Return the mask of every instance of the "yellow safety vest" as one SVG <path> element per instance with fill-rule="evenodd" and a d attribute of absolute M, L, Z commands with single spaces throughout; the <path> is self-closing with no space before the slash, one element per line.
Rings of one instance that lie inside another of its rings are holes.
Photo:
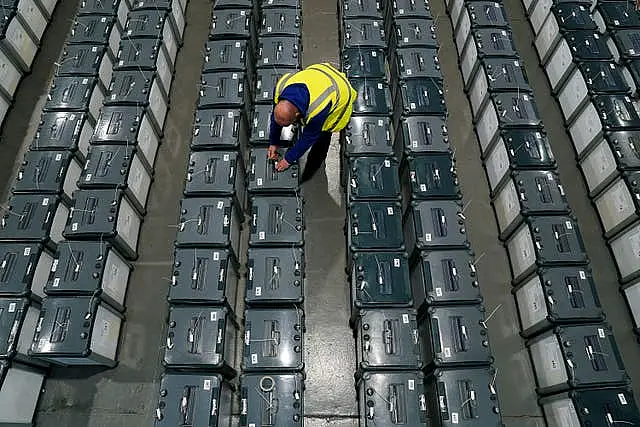
<path fill-rule="evenodd" d="M 322 129 L 324 131 L 337 132 L 345 128 L 349 121 L 357 94 L 344 74 L 328 63 L 312 65 L 295 73 L 286 73 L 279 79 L 275 90 L 274 103 L 278 102 L 280 95 L 284 89 L 291 84 L 302 83 L 306 85 L 310 94 L 310 101 L 306 116 L 301 120 L 304 125 L 323 110 L 331 102 L 331 109 Z"/>

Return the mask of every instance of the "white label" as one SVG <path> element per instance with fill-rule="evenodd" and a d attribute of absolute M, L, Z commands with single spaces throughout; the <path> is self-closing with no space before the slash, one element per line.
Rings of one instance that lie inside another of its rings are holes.
<path fill-rule="evenodd" d="M 413 140 L 412 143 L 412 148 L 417 148 L 418 146 L 418 142 L 417 140 Z"/>
<path fill-rule="evenodd" d="M 261 287 L 256 287 L 255 290 L 255 296 L 261 296 Z"/>
<path fill-rule="evenodd" d="M 272 27 L 270 26 L 267 27 L 267 32 L 270 32 L 268 33 L 272 32 Z"/>
<path fill-rule="evenodd" d="M 409 315 L 407 314 L 402 314 L 402 320 L 404 324 L 408 324 L 409 322 Z"/>
<path fill-rule="evenodd" d="M 223 157 L 223 161 L 228 162 L 230 159 L 229 154 L 224 154 Z"/>
<path fill-rule="evenodd" d="M 606 337 L 604 329 L 600 328 L 598 328 L 598 335 L 600 338 L 604 338 Z"/>
<path fill-rule="evenodd" d="M 420 191 L 422 192 L 426 192 L 427 190 L 426 184 L 420 184 Z"/>
<path fill-rule="evenodd" d="M 238 48 L 242 47 L 241 46 L 241 44 L 239 41 L 235 43 L 235 47 Z"/>
<path fill-rule="evenodd" d="M 97 52 L 98 48 L 99 47 L 95 46 L 93 48 L 92 46 L 92 51 L 93 53 Z"/>
<path fill-rule="evenodd" d="M 93 174 L 89 173 L 85 176 L 85 182 L 87 182 L 91 181 L 92 177 L 92 175 Z"/>
<path fill-rule="evenodd" d="M 384 122 L 381 118 L 379 121 L 378 119 L 378 126 L 380 127 L 384 126 Z"/>
<path fill-rule="evenodd" d="M 210 314 L 210 321 L 213 322 L 217 321 L 217 312 L 215 311 L 211 311 Z"/>
<path fill-rule="evenodd" d="M 425 239 L 427 242 L 431 242 L 432 240 L 432 234 L 430 233 L 426 233 L 425 235 Z"/>
<path fill-rule="evenodd" d="M 377 53 L 376 51 L 372 51 L 371 54 L 372 57 L 377 57 Z"/>
<path fill-rule="evenodd" d="M 229 119 L 230 118 L 233 118 L 234 116 L 234 115 L 233 111 L 229 111 L 227 115 Z"/>
<path fill-rule="evenodd" d="M 618 399 L 622 405 L 626 405 L 628 404 L 626 399 L 623 393 L 620 393 L 617 395 Z"/>
<path fill-rule="evenodd" d="M 213 259 L 214 261 L 218 261 L 220 258 L 220 253 L 218 252 L 214 252 L 213 255 Z"/>
<path fill-rule="evenodd" d="M 232 79 L 238 80 L 236 79 L 238 79 L 238 75 L 237 73 L 233 73 L 232 75 Z"/>
<path fill-rule="evenodd" d="M 399 268 L 400 266 L 400 259 L 398 258 L 394 258 L 393 263 L 395 268 Z"/>
<path fill-rule="evenodd" d="M 415 380 L 411 379 L 409 380 L 408 381 L 408 389 L 410 390 L 414 390 L 415 388 Z"/>
<path fill-rule="evenodd" d="M 439 287 L 435 288 L 435 290 L 436 296 L 441 297 L 443 295 L 442 288 Z"/>
<path fill-rule="evenodd" d="M 393 215 L 394 213 L 393 207 L 387 207 L 387 211 L 388 215 Z"/>
<path fill-rule="evenodd" d="M 584 271 L 580 270 L 579 273 L 580 279 L 582 280 L 586 280 L 586 275 Z"/>
<path fill-rule="evenodd" d="M 567 229 L 571 230 L 573 227 L 572 228 L 572 223 L 570 221 L 566 221 L 565 224 Z"/>
<path fill-rule="evenodd" d="M 61 161 L 62 157 L 62 154 L 60 153 L 58 153 L 55 158 L 55 161 L 59 161 L 57 162 Z"/>
<path fill-rule="evenodd" d="M 458 413 L 454 412 L 452 412 L 451 415 L 451 419 L 453 424 L 458 424 L 459 422 Z"/>
<path fill-rule="evenodd" d="M 380 91 L 381 90 L 383 89 L 383 85 L 382 83 L 378 83 L 377 87 Z"/>
<path fill-rule="evenodd" d="M 55 278 L 53 282 L 53 287 L 59 287 L 60 279 L 61 278 Z"/>
<path fill-rule="evenodd" d="M 410 69 L 406 69 L 405 71 L 408 76 L 412 75 L 412 70 Z"/>
<path fill-rule="evenodd" d="M 260 231 L 259 234 L 259 240 L 264 240 L 265 238 L 265 233 L 264 231 Z"/>
<path fill-rule="evenodd" d="M 8 312 L 11 313 L 15 312 L 17 304 L 15 303 L 10 303 L 9 305 Z"/>
<path fill-rule="evenodd" d="M 391 164 L 390 160 L 386 159 L 388 160 L 384 160 L 384 167 L 388 168 L 392 165 Z"/>
<path fill-rule="evenodd" d="M 23 254 L 23 256 L 29 256 L 31 252 L 31 248 L 29 247 L 25 247 Z"/>
<path fill-rule="evenodd" d="M 251 354 L 251 363 L 253 364 L 257 364 L 258 362 L 258 355 L 254 353 L 255 354 Z"/>
<path fill-rule="evenodd" d="M 246 13 L 243 9 L 241 12 L 240 10 L 240 15 L 243 16 L 245 16 Z"/>
<path fill-rule="evenodd" d="M 263 179 L 261 178 L 257 178 L 257 186 L 262 186 L 263 184 Z"/>
<path fill-rule="evenodd" d="M 265 136 L 265 132 L 261 130 L 258 134 L 260 138 L 263 138 Z"/>
<path fill-rule="evenodd" d="M 42 202 L 42 206 L 47 206 L 49 203 L 49 198 L 44 198 Z"/>
<path fill-rule="evenodd" d="M 445 358 L 450 358 L 451 356 L 451 351 L 450 347 L 445 347 L 444 350 L 444 354 Z"/>
<path fill-rule="evenodd" d="M 221 208 L 222 210 L 224 206 L 224 202 L 222 201 L 218 201 L 217 205 L 217 209 L 221 210 Z"/>
<path fill-rule="evenodd" d="M 373 21 L 373 25 L 374 27 L 378 27 L 379 25 L 380 24 L 376 21 Z"/>
<path fill-rule="evenodd" d="M 263 59 L 263 63 L 265 64 L 268 64 L 269 60 L 268 57 L 266 57 Z"/>
<path fill-rule="evenodd" d="M 263 98 L 267 98 L 269 97 L 269 93 L 268 91 L 264 91 L 263 94 Z"/>
<path fill-rule="evenodd" d="M 404 37 L 403 40 L 406 44 L 407 43 L 409 42 L 409 38 L 408 37 Z"/>
<path fill-rule="evenodd" d="M 203 388 L 205 391 L 209 391 L 211 387 L 211 380 L 207 379 L 205 379 L 203 384 Z"/>
<path fill-rule="evenodd" d="M 72 226 L 72 231 L 77 231 L 78 229 L 78 223 L 73 223 Z"/>
<path fill-rule="evenodd" d="M 410 109 L 416 109 L 416 104 L 413 102 L 411 102 L 410 105 Z"/>
<path fill-rule="evenodd" d="M 85 85 L 89 84 L 88 83 L 88 79 L 86 78 L 82 80 L 82 84 Z"/>

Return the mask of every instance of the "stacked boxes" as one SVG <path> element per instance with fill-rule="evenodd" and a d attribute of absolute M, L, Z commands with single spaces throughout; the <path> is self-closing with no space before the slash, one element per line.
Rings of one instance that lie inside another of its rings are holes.
<path fill-rule="evenodd" d="M 297 164 L 282 173 L 275 171 L 275 162 L 267 158 L 274 87 L 282 74 L 301 69 L 301 10 L 298 2 L 266 0 L 262 3 L 247 0 L 220 0 L 214 5 L 208 43 L 204 47 L 204 60 L 176 241 L 169 295 L 170 312 L 164 361 L 165 368 L 156 415 L 156 426 L 184 423 L 229 426 L 236 401 L 240 402 L 240 425 L 303 425 L 304 368 L 303 355 L 304 313 L 304 236 L 303 201 L 299 194 L 299 174 Z M 282 132 L 283 149 L 292 143 L 297 130 L 291 127 Z M 241 233 L 243 226 L 249 235 L 249 247 L 245 256 Z M 185 419 L 185 412 L 173 409 L 184 403 L 187 388 L 186 404 L 193 409 Z M 239 282 L 246 268 L 245 294 L 241 296 Z"/>
<path fill-rule="evenodd" d="M 605 323 L 579 227 L 572 215 L 521 59 L 515 50 L 504 6 L 499 2 L 453 0 L 448 4 L 465 88 L 468 95 L 500 233 L 510 259 L 513 289 L 520 320 L 521 334 L 525 339 L 533 363 L 541 405 L 549 426 L 588 425 L 587 408 L 607 406 L 610 420 L 637 419 L 638 411 L 627 387 L 629 379 L 622 364 L 610 326 Z M 569 132 L 577 135 L 584 147 L 579 151 L 585 155 L 605 131 L 598 118 L 598 110 L 615 131 L 624 120 L 615 118 L 625 116 L 633 120 L 634 113 L 622 73 L 608 62 L 612 57 L 607 48 L 606 40 L 590 17 L 591 1 L 563 2 L 540 0 L 524 2 L 536 36 L 535 46 L 546 69 L 553 90 L 560 97 Z M 624 94 L 617 93 L 615 88 L 624 88 Z M 587 396 L 597 400 L 586 403 Z"/>
<path fill-rule="evenodd" d="M 54 0 L 14 0 L 3 2 L 0 14 L 0 129 L 1 129 L 8 111 L 13 102 L 17 88 L 23 76 L 29 73 L 36 55 L 40 48 L 41 41 L 58 1 Z"/>
<path fill-rule="evenodd" d="M 351 324 L 356 338 L 357 366 L 356 378 L 361 426 L 405 424 L 410 425 L 501 425 L 495 386 L 495 373 L 486 328 L 490 315 L 486 315 L 476 275 L 474 256 L 466 237 L 464 211 L 446 126 L 447 116 L 434 19 L 427 1 L 345 1 L 340 3 L 342 25 L 341 48 L 342 68 L 358 93 L 350 124 L 342 135 L 343 180 L 348 206 L 346 226 L 351 297 Z M 470 401 L 474 410 L 466 410 Z"/>

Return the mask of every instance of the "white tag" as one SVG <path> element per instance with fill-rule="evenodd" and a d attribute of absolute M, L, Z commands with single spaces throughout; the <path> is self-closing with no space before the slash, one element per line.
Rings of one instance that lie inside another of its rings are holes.
<path fill-rule="evenodd" d="M 604 329 L 600 328 L 598 328 L 598 335 L 600 338 L 604 338 L 606 337 Z"/>
<path fill-rule="evenodd" d="M 383 89 L 383 85 L 382 83 L 378 83 L 377 87 L 380 91 L 381 90 Z"/>
<path fill-rule="evenodd" d="M 415 380 L 411 379 L 409 380 L 408 381 L 408 389 L 412 391 L 413 390 L 415 389 Z"/>
<path fill-rule="evenodd" d="M 259 240 L 265 240 L 265 233 L 264 231 L 260 231 L 259 234 Z"/>
<path fill-rule="evenodd" d="M 261 178 L 257 178 L 257 186 L 262 186 L 263 184 L 263 179 Z"/>
<path fill-rule="evenodd" d="M 211 387 L 211 380 L 207 379 L 205 379 L 203 384 L 203 388 L 205 391 L 209 391 Z"/>
<path fill-rule="evenodd" d="M 378 21 L 373 21 L 373 25 L 374 27 L 378 27 L 379 25 Z"/>
<path fill-rule="evenodd" d="M 416 104 L 413 102 L 411 102 L 410 105 L 410 109 L 416 109 Z"/>
<path fill-rule="evenodd" d="M 445 347 L 444 350 L 444 354 L 445 358 L 450 358 L 451 356 L 451 351 L 450 347 Z"/>
<path fill-rule="evenodd" d="M 572 228 L 572 223 L 570 221 L 566 221 L 565 224 L 567 228 L 567 229 L 571 230 L 573 227 Z"/>
<path fill-rule="evenodd" d="M 255 290 L 255 296 L 261 296 L 261 287 L 256 287 Z"/>
<path fill-rule="evenodd" d="M 214 261 L 218 261 L 220 258 L 220 253 L 218 252 L 214 252 L 213 255 L 213 259 Z"/>
<path fill-rule="evenodd" d="M 237 73 L 233 73 L 232 75 L 232 79 L 236 80 L 238 79 L 238 75 Z"/>
<path fill-rule="evenodd" d="M 25 247 L 23 254 L 23 256 L 29 256 L 31 252 L 31 248 L 29 247 Z"/>
<path fill-rule="evenodd" d="M 267 32 L 270 32 L 268 33 L 272 32 L 272 27 L 270 26 L 267 27 Z"/>
<path fill-rule="evenodd" d="M 233 118 L 234 116 L 234 115 L 233 111 L 229 111 L 227 115 L 229 119 L 230 118 Z"/>
<path fill-rule="evenodd" d="M 265 132 L 261 130 L 261 131 L 258 132 L 259 137 L 262 138 L 265 136 Z"/>
<path fill-rule="evenodd" d="M 377 53 L 376 51 L 372 51 L 371 54 L 372 57 L 377 57 Z"/>
<path fill-rule="evenodd" d="M 77 231 L 78 229 L 78 223 L 73 223 L 72 226 L 72 231 Z"/>
<path fill-rule="evenodd" d="M 459 413 L 453 412 L 451 414 L 451 419 L 453 424 L 457 424 L 459 423 L 459 419 L 458 414 Z"/>
<path fill-rule="evenodd" d="M 235 43 L 235 47 L 238 48 L 242 47 L 241 46 L 241 44 L 239 41 Z"/>
<path fill-rule="evenodd" d="M 267 98 L 269 97 L 269 93 L 268 91 L 264 91 L 263 94 L 263 98 Z"/>
<path fill-rule="evenodd" d="M 11 313 L 15 312 L 17 304 L 15 303 L 10 303 L 9 305 L 8 312 Z"/>
<path fill-rule="evenodd" d="M 97 52 L 98 48 L 99 47 L 96 46 L 92 47 L 92 52 L 95 52 L 93 53 Z"/>
<path fill-rule="evenodd" d="M 435 290 L 436 296 L 441 297 L 443 295 L 442 288 L 439 287 L 435 288 Z"/>
<path fill-rule="evenodd" d="M 420 184 L 420 191 L 422 192 L 426 192 L 427 190 L 426 184 Z"/>
<path fill-rule="evenodd" d="M 395 268 L 399 268 L 400 266 L 400 259 L 398 258 L 394 258 L 393 263 Z"/>
<path fill-rule="evenodd" d="M 223 157 L 223 161 L 228 162 L 230 159 L 229 154 L 224 154 Z"/>
<path fill-rule="evenodd" d="M 378 119 L 378 126 L 380 127 L 384 126 L 384 122 L 381 118 L 379 121 Z"/>
<path fill-rule="evenodd" d="M 409 38 L 408 37 L 404 37 L 403 40 L 406 44 L 407 43 L 409 42 Z"/>
<path fill-rule="evenodd" d="M 243 16 L 245 16 L 246 13 L 243 9 L 241 12 L 240 10 L 240 15 Z"/>
<path fill-rule="evenodd" d="M 425 241 L 430 242 L 432 241 L 432 234 L 430 233 L 426 233 L 425 236 Z"/>
<path fill-rule="evenodd" d="M 263 59 L 263 63 L 265 64 L 268 64 L 269 60 L 268 57 L 266 57 Z"/>
<path fill-rule="evenodd" d="M 49 203 L 49 198 L 44 198 L 42 202 L 42 206 L 47 206 Z"/>
<path fill-rule="evenodd" d="M 224 202 L 222 201 L 218 201 L 217 205 L 217 209 L 221 210 L 221 208 L 222 210 L 224 206 Z"/>
<path fill-rule="evenodd" d="M 92 177 L 92 175 L 93 174 L 89 173 L 85 176 L 85 182 L 87 182 L 91 181 Z"/>
<path fill-rule="evenodd" d="M 404 324 L 408 324 L 409 322 L 409 315 L 407 314 L 402 314 L 402 320 Z"/>
<path fill-rule="evenodd" d="M 255 354 L 251 354 L 251 363 L 253 364 L 257 364 L 258 362 L 258 358 L 257 354 L 253 353 Z"/>
<path fill-rule="evenodd" d="M 503 36 L 507 36 L 507 32 L 504 30 L 502 30 L 501 33 Z"/>
<path fill-rule="evenodd" d="M 384 166 L 388 168 L 391 166 L 390 160 L 386 159 L 385 161 L 384 159 Z"/>
<path fill-rule="evenodd" d="M 629 54 L 634 55 L 636 54 L 635 49 L 629 49 Z"/>
<path fill-rule="evenodd" d="M 394 213 L 393 207 L 387 207 L 387 211 L 388 215 L 393 215 Z"/>
<path fill-rule="evenodd" d="M 211 311 L 210 314 L 210 321 L 213 322 L 217 321 L 217 312 L 215 311 Z"/>
<path fill-rule="evenodd" d="M 586 280 L 586 275 L 584 271 L 580 270 L 579 273 L 580 279 L 582 280 Z"/>
<path fill-rule="evenodd" d="M 53 287 L 59 287 L 60 279 L 61 278 L 55 278 L 53 282 Z"/>
<path fill-rule="evenodd" d="M 628 404 L 626 399 L 623 393 L 620 393 L 617 395 L 618 399 L 622 405 L 626 405 Z"/>
<path fill-rule="evenodd" d="M 418 142 L 419 141 L 415 140 L 413 141 L 412 142 L 412 148 L 417 148 L 418 146 Z"/>

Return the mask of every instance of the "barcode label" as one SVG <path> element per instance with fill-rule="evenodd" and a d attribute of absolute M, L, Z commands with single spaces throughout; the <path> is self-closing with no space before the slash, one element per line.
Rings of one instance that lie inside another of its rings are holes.
<path fill-rule="evenodd" d="M 605 338 L 605 333 L 604 329 L 600 328 L 598 328 L 598 336 L 601 338 Z"/>
<path fill-rule="evenodd" d="M 617 395 L 618 399 L 622 405 L 626 405 L 628 404 L 626 399 L 624 395 L 625 394 L 620 393 Z"/>
<path fill-rule="evenodd" d="M 572 223 L 570 221 L 566 221 L 565 224 L 566 224 L 566 228 L 570 230 L 573 228 Z"/>

